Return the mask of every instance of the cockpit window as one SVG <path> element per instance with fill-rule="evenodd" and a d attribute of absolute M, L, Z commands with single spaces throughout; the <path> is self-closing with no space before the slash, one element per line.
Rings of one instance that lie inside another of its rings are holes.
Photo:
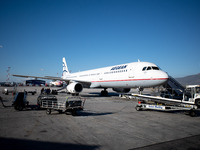
<path fill-rule="evenodd" d="M 145 71 L 147 67 L 145 67 L 141 70 L 144 71 Z"/>
<path fill-rule="evenodd" d="M 148 66 L 147 68 L 147 66 L 143 68 L 142 71 L 149 70 L 161 70 L 156 66 Z"/>
<path fill-rule="evenodd" d="M 152 66 L 152 69 L 155 70 L 159 70 L 159 68 L 155 66 Z"/>
<path fill-rule="evenodd" d="M 196 93 L 200 93 L 200 87 L 196 87 Z"/>
<path fill-rule="evenodd" d="M 147 69 L 147 70 L 151 70 L 151 69 L 150 65 Z"/>

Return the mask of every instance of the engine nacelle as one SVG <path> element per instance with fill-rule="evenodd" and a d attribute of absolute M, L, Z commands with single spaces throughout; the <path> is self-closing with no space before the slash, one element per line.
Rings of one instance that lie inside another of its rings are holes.
<path fill-rule="evenodd" d="M 113 91 L 115 91 L 119 93 L 126 93 L 130 92 L 131 89 L 129 88 L 113 88 Z"/>
<path fill-rule="evenodd" d="M 82 84 L 77 82 L 72 82 L 74 83 L 70 83 L 67 87 L 67 91 L 73 94 L 76 93 L 80 93 L 83 89 L 83 88 Z"/>

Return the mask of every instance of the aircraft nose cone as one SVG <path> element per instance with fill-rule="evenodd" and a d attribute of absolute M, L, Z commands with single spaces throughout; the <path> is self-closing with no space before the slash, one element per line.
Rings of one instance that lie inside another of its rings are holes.
<path fill-rule="evenodd" d="M 169 79 L 169 77 L 167 73 L 165 72 L 164 71 L 164 75 L 167 80 Z"/>
<path fill-rule="evenodd" d="M 162 71 L 161 78 L 164 79 L 162 80 L 166 82 L 169 78 L 168 74 L 166 72 Z"/>

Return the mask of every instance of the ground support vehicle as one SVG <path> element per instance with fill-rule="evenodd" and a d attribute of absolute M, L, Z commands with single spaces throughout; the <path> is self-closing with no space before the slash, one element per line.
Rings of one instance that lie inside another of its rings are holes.
<path fill-rule="evenodd" d="M 68 113 L 66 112 L 71 112 L 73 116 L 77 115 L 77 111 L 83 110 L 85 101 L 85 99 L 83 99 L 80 97 L 67 97 L 66 100 L 62 101 L 46 100 L 42 100 L 41 108 L 45 108 L 47 114 L 51 114 L 52 110 L 55 110 L 59 112 L 60 113 L 64 113 L 62 112 Z"/>
<path fill-rule="evenodd" d="M 138 103 L 135 108 L 136 108 L 137 111 L 147 109 L 158 110 L 165 111 L 169 111 L 184 110 L 188 114 L 191 116 L 196 116 L 198 111 L 200 110 L 200 85 L 188 85 L 185 90 L 183 94 L 183 98 L 181 100 L 177 99 L 173 99 L 160 97 L 154 96 L 145 95 L 137 94 L 133 94 L 125 97 L 132 98 L 134 98 L 138 100 Z"/>
<path fill-rule="evenodd" d="M 14 100 L 13 105 L 15 109 L 21 111 L 25 108 L 28 107 L 29 103 L 26 99 L 27 93 L 25 92 L 20 92 L 16 93 Z"/>
<path fill-rule="evenodd" d="M 138 101 L 138 103 L 135 108 L 138 111 L 143 110 L 147 110 L 147 109 L 151 110 L 168 111 L 185 111 L 186 114 L 188 114 L 193 117 L 197 115 L 197 112 L 198 108 L 195 104 L 191 104 L 185 103 L 179 100 L 179 102 L 173 101 L 167 101 L 162 99 L 166 99 L 167 98 L 163 98 L 157 97 L 157 99 L 153 99 L 153 101 L 150 96 L 136 96 L 135 94 L 135 97 Z"/>

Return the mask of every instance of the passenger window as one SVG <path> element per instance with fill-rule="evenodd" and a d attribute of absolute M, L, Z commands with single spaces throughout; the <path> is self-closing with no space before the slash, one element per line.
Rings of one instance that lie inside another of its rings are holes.
<path fill-rule="evenodd" d="M 151 70 L 151 67 L 148 67 L 147 70 Z"/>
<path fill-rule="evenodd" d="M 144 71 L 145 71 L 147 67 L 145 67 L 141 70 Z"/>

